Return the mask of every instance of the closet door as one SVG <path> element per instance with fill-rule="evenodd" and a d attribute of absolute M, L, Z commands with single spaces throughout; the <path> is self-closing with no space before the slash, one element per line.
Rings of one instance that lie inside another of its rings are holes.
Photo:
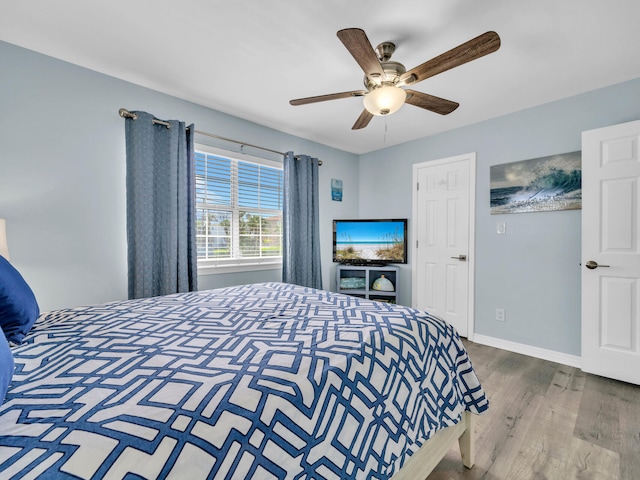
<path fill-rule="evenodd" d="M 456 328 L 460 335 L 472 340 L 473 330 L 473 278 L 474 256 L 473 233 L 475 214 L 475 153 L 417 164 L 412 169 L 415 186 L 412 219 L 415 242 L 413 252 L 413 306 L 430 312 L 444 319 Z"/>

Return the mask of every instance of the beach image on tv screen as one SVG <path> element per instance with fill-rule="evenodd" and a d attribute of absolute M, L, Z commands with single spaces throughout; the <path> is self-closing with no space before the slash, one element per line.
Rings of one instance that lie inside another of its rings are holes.
<path fill-rule="evenodd" d="M 386 221 L 356 222 L 341 221 L 336 223 L 336 232 L 335 239 L 336 245 L 335 260 L 344 262 L 361 260 L 371 261 L 404 262 L 404 226 L 403 222 Z"/>

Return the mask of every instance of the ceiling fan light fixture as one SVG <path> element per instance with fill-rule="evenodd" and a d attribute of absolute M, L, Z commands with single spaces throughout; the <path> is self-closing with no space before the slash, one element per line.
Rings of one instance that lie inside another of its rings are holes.
<path fill-rule="evenodd" d="M 371 91 L 365 96 L 363 101 L 365 109 L 374 115 L 379 116 L 389 115 L 400 109 L 405 102 L 406 98 L 406 91 L 400 87 L 385 85 Z"/>

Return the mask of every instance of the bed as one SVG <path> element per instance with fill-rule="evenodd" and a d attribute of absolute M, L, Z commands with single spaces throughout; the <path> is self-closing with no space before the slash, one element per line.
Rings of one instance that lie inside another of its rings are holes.
<path fill-rule="evenodd" d="M 473 465 L 473 416 L 488 409 L 488 402 L 456 330 L 438 318 L 410 308 L 281 283 L 263 283 L 60 310 L 42 314 L 18 346 L 11 349 L 16 368 L 0 409 L 0 478 L 163 479 L 424 479 L 454 443 L 459 441 L 465 466 Z"/>

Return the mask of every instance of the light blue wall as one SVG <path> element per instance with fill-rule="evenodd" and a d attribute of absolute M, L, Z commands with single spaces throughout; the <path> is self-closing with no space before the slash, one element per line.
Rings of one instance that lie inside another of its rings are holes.
<path fill-rule="evenodd" d="M 323 272 L 324 288 L 335 289 L 335 266 L 331 261 L 331 219 L 336 218 L 378 217 L 411 217 L 411 182 L 412 164 L 477 151 L 476 286 L 476 333 L 579 356 L 580 352 L 580 211 L 489 216 L 489 166 L 580 149 L 581 131 L 640 118 L 640 79 L 361 156 L 357 156 L 278 132 L 231 116 L 10 45 L 0 41 L 0 217 L 8 220 L 8 238 L 13 262 L 33 288 L 44 310 L 126 298 L 125 144 L 123 120 L 116 115 L 119 108 L 147 110 L 160 118 L 175 118 L 195 123 L 198 129 L 282 151 L 292 150 L 321 158 L 321 209 Z M 280 272 L 270 271 L 199 277 L 201 288 L 280 279 Z M 400 303 L 411 304 L 411 271 L 409 265 L 402 267 Z M 344 181 L 343 203 L 330 201 L 330 178 L 338 178 Z M 507 222 L 507 236 L 496 236 L 494 226 L 499 219 Z M 495 307 L 506 308 L 507 322 L 495 322 Z M 203 137 L 196 141 L 234 150 L 234 144 L 215 143 Z M 438 121 L 427 113 L 424 121 Z"/>
<path fill-rule="evenodd" d="M 360 216 L 411 217 L 412 201 L 412 164 L 473 152 L 477 153 L 476 206 L 476 286 L 475 331 L 480 334 L 573 355 L 580 355 L 580 313 L 581 211 L 571 211 L 501 215 L 489 215 L 489 166 L 579 150 L 581 150 L 581 131 L 633 120 L 640 118 L 640 79 L 580 95 L 361 156 L 360 161 Z M 411 279 L 410 265 L 403 268 L 401 279 L 404 290 L 399 300 L 409 305 L 411 301 Z M 497 221 L 506 221 L 508 234 L 500 237 L 496 234 Z M 506 308 L 506 323 L 495 321 L 496 307 Z M 425 113 L 425 121 L 438 121 L 437 117 Z M 384 191 L 384 203 L 378 200 Z"/>
<path fill-rule="evenodd" d="M 12 261 L 31 285 L 43 310 L 123 299 L 127 296 L 124 121 L 117 114 L 119 108 L 148 111 L 159 118 L 178 119 L 195 123 L 197 129 L 281 151 L 291 150 L 320 158 L 323 162 L 320 172 L 320 222 L 325 228 L 321 235 L 324 285 L 329 288 L 333 282 L 334 266 L 331 260 L 331 219 L 340 216 L 357 216 L 358 182 L 358 156 L 283 133 L 5 43 L 0 42 L 0 218 L 7 218 L 7 233 Z M 249 273 L 199 276 L 200 289 L 257 281 L 281 280 L 279 270 Z M 330 201 L 330 178 L 341 178 L 345 185 L 344 201 L 340 203 Z M 195 141 L 237 151 L 239 146 L 198 136 Z M 246 150 L 251 155 L 259 152 Z"/>

